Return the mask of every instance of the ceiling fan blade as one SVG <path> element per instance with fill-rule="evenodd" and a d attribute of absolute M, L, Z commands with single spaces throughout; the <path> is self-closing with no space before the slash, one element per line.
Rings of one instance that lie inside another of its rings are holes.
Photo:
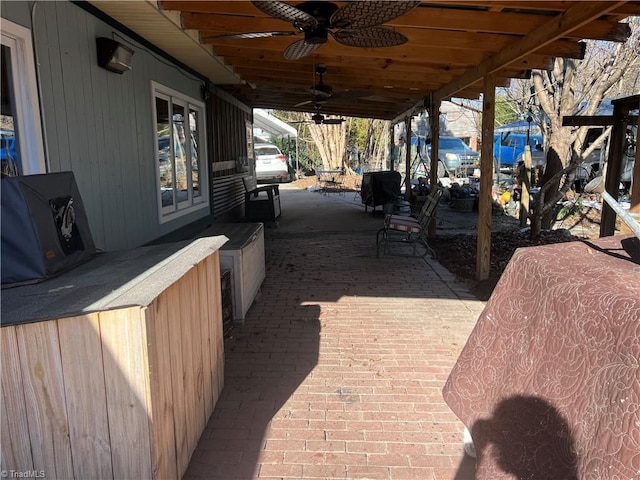
<path fill-rule="evenodd" d="M 252 0 L 252 4 L 261 11 L 273 17 L 293 24 L 301 29 L 317 25 L 317 20 L 311 15 L 295 7 L 283 2 L 277 1 L 266 1 Z"/>
<path fill-rule="evenodd" d="M 320 107 L 328 102 L 330 97 L 324 97 L 316 95 L 313 95 L 313 100 L 310 100 L 309 103 L 313 103 L 316 107 Z"/>
<path fill-rule="evenodd" d="M 284 53 L 284 57 L 288 60 L 297 60 L 304 57 L 309 55 L 322 45 L 320 44 L 311 44 L 307 43 L 304 39 L 301 39 L 288 46 Z"/>
<path fill-rule="evenodd" d="M 292 36 L 296 35 L 296 32 L 290 31 L 274 31 L 270 32 L 250 32 L 212 36 L 203 37 L 203 40 L 219 39 L 230 38 L 245 39 L 266 38 L 277 37 Z"/>
<path fill-rule="evenodd" d="M 345 29 L 335 32 L 333 36 L 338 42 L 344 45 L 355 47 L 369 48 L 386 47 L 401 45 L 408 41 L 406 36 L 389 28 L 377 26 L 379 27 L 373 27 L 358 29 Z"/>
<path fill-rule="evenodd" d="M 338 118 L 325 118 L 322 122 L 322 124 L 331 125 L 335 125 L 343 123 L 345 120 L 346 119 Z"/>
<path fill-rule="evenodd" d="M 408 12 L 420 4 L 420 1 L 373 0 L 369 1 L 356 1 L 350 2 L 336 11 L 332 16 L 329 23 L 336 28 L 362 28 L 376 26 L 380 25 L 396 18 Z"/>
<path fill-rule="evenodd" d="M 297 104 L 294 105 L 294 107 L 298 107 L 306 105 L 313 103 L 313 100 L 306 100 L 308 101 L 301 102 Z"/>
<path fill-rule="evenodd" d="M 310 93 L 319 99 L 325 99 L 331 98 L 333 94 L 332 92 L 332 88 L 326 85 L 317 85 L 310 88 L 309 91 Z"/>

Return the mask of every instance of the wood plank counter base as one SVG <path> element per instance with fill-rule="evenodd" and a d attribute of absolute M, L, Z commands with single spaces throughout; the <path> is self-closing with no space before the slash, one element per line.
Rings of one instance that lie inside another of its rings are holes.
<path fill-rule="evenodd" d="M 224 376 L 219 249 L 228 239 L 223 236 L 200 238 L 194 242 L 144 247 L 128 251 L 103 253 L 80 267 L 42 283 L 2 291 L 1 365 L 1 469 L 10 472 L 42 472 L 47 478 L 154 479 L 181 478 L 222 389 Z"/>

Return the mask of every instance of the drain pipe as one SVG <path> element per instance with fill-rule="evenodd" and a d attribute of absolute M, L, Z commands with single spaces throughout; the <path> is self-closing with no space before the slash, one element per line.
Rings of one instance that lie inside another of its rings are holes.
<path fill-rule="evenodd" d="M 588 183 L 584 188 L 584 193 L 595 193 L 600 194 L 602 198 L 623 221 L 639 240 L 640 238 L 640 224 L 634 218 L 640 216 L 640 214 L 632 213 L 631 214 L 622 208 L 616 199 L 607 192 L 604 187 L 606 174 L 606 164 L 602 175 Z"/>
<path fill-rule="evenodd" d="M 601 193 L 602 197 L 606 202 L 614 211 L 624 222 L 635 235 L 640 240 L 640 223 L 637 222 L 632 215 L 625 211 L 615 199 L 605 190 Z"/>
<path fill-rule="evenodd" d="M 35 63 L 36 82 L 38 97 L 38 106 L 40 121 L 42 132 L 43 150 L 46 174 L 51 172 L 47 135 L 46 123 L 42 106 L 42 90 L 40 78 L 40 67 L 37 44 L 36 42 L 35 25 L 35 17 L 37 2 L 34 1 L 31 8 L 31 29 L 32 45 Z"/>

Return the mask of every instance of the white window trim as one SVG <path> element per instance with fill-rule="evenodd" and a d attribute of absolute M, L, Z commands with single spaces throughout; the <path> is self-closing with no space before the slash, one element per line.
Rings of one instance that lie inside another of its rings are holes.
<path fill-rule="evenodd" d="M 152 105 L 152 124 L 154 128 L 154 165 L 156 180 L 156 192 L 159 224 L 163 224 L 205 208 L 209 207 L 209 182 L 206 146 L 206 112 L 204 103 L 178 91 L 165 86 L 155 81 L 151 81 Z M 191 196 L 191 205 L 184 208 L 185 202 L 179 202 L 171 208 L 162 206 L 162 202 L 160 186 L 161 182 L 159 168 L 159 160 L 155 132 L 155 127 L 157 119 L 156 108 L 156 96 L 168 100 L 171 106 L 172 99 L 178 99 L 180 104 L 184 104 L 188 113 L 190 105 L 200 110 L 200 124 L 198 130 L 198 156 L 200 160 L 199 182 L 201 194 L 197 197 Z"/>
<path fill-rule="evenodd" d="M 2 44 L 11 48 L 11 64 L 14 76 L 14 89 L 16 105 L 15 119 L 22 171 L 23 175 L 46 173 L 46 167 L 44 155 L 43 141 L 34 56 L 30 30 L 3 18 L 1 24 Z"/>

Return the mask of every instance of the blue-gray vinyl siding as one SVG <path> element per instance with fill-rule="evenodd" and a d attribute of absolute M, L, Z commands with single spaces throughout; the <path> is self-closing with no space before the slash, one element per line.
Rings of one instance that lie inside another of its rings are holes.
<path fill-rule="evenodd" d="M 86 209 L 92 233 L 97 247 L 106 251 L 133 248 L 163 236 L 193 222 L 211 215 L 211 206 L 163 224 L 159 222 L 156 186 L 155 137 L 151 85 L 154 81 L 199 100 L 203 80 L 180 68 L 81 8 L 69 2 L 37 2 L 31 26 L 30 2 L 1 2 L 1 16 L 33 30 L 41 92 L 41 106 L 49 172 L 70 170 L 74 172 Z M 111 37 L 135 50 L 130 71 L 120 76 L 97 66 L 96 37 Z"/>

